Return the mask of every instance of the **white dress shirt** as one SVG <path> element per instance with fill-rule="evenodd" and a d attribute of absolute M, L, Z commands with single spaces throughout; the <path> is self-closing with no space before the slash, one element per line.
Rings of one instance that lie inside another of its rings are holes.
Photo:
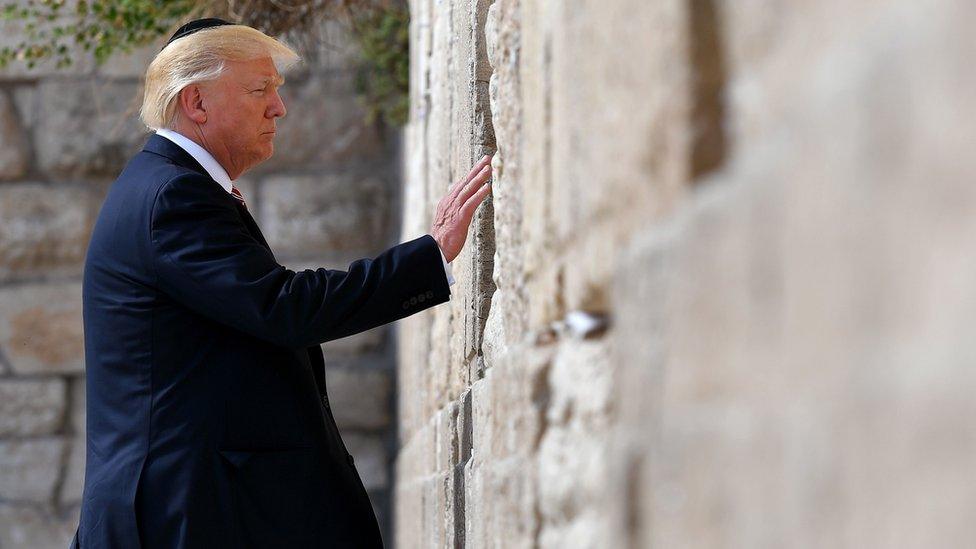
<path fill-rule="evenodd" d="M 228 193 L 232 193 L 233 183 L 226 171 L 208 151 L 195 142 L 183 135 L 175 131 L 163 128 L 156 131 L 157 134 L 175 143 L 189 154 L 207 171 L 208 175 L 223 187 Z M 446 276 L 449 286 L 455 283 L 452 271 L 452 265 L 446 261 L 446 258 L 438 246 L 440 252 Z"/>

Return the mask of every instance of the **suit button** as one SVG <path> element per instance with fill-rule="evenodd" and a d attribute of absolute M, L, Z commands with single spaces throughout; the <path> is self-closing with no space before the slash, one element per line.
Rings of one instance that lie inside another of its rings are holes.
<path fill-rule="evenodd" d="M 417 298 L 418 300 L 418 302 L 422 303 L 426 300 L 426 296 L 423 294 L 419 294 Z"/>
<path fill-rule="evenodd" d="M 408 300 L 403 302 L 402 307 L 405 310 L 409 308 L 409 302 Z"/>
<path fill-rule="evenodd" d="M 349 465 L 354 466 L 354 459 L 352 455 L 351 454 L 347 454 L 347 460 L 349 464 Z"/>
<path fill-rule="evenodd" d="M 429 299 L 433 299 L 434 297 L 434 295 L 432 291 L 427 291 L 426 293 L 426 297 Z"/>

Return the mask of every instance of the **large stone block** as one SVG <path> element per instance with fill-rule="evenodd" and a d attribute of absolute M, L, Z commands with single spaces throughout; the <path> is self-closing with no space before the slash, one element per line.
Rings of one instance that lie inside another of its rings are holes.
<path fill-rule="evenodd" d="M 381 435 L 345 434 L 342 439 L 349 452 L 354 458 L 356 467 L 367 490 L 376 490 L 386 488 L 389 484 L 389 475 L 390 463 L 383 438 Z"/>
<path fill-rule="evenodd" d="M 70 53 L 71 64 L 64 67 L 58 67 L 55 59 L 46 59 L 37 63 L 32 67 L 28 67 L 27 63 L 16 59 L 0 71 L 0 80 L 35 80 L 66 75 L 81 76 L 91 76 L 95 63 L 91 50 L 85 51 L 80 48 L 75 48 Z M 28 33 L 24 21 L 13 19 L 0 22 L 0 47 L 16 47 L 28 40 Z M 11 4 L 25 4 L 29 2 L 19 1 Z M 60 20 L 56 24 L 62 24 L 67 20 Z M 41 26 L 46 25 L 42 21 Z"/>
<path fill-rule="evenodd" d="M 27 173 L 30 156 L 30 143 L 29 138 L 21 121 L 15 103 L 5 91 L 0 96 L 0 180 L 10 180 L 22 177 Z"/>
<path fill-rule="evenodd" d="M 322 344 L 322 348 L 327 362 L 332 358 L 350 356 L 375 352 L 379 350 L 384 344 L 390 332 L 390 327 L 379 327 L 347 337 L 335 340 Z"/>
<path fill-rule="evenodd" d="M 80 284 L 29 285 L 9 287 L 0 291 L 0 343 L 14 371 L 20 374 L 81 372 L 84 368 L 84 340 Z"/>
<path fill-rule="evenodd" d="M 64 455 L 64 441 L 59 438 L 8 440 L 0 441 L 0 499 L 44 503 L 52 501 L 54 490 L 58 483 Z"/>
<path fill-rule="evenodd" d="M 65 477 L 61 485 L 59 500 L 64 506 L 80 502 L 82 495 L 84 483 L 86 456 L 86 380 L 84 376 L 70 378 L 69 384 L 70 406 L 70 415 L 69 419 L 70 431 L 73 435 L 70 441 L 70 451 L 65 471 Z"/>
<path fill-rule="evenodd" d="M 316 166 L 373 163 L 387 155 L 386 147 L 377 126 L 365 122 L 365 113 L 358 103 L 351 74 L 347 72 L 333 72 L 324 74 L 297 74 L 286 76 L 288 81 L 279 91 L 288 113 L 278 122 L 274 156 L 257 169 L 262 173 L 269 173 L 298 166 Z"/>
<path fill-rule="evenodd" d="M 4 221 L 0 226 L 0 280 L 15 278 L 49 275 L 80 274 L 87 245 L 97 210 L 93 191 L 80 185 L 61 185 L 34 183 L 18 183 L 0 185 L 0 216 Z"/>
<path fill-rule="evenodd" d="M 60 429 L 63 423 L 66 404 L 66 385 L 63 379 L 54 378 L 50 379 L 8 379 L 0 380 L 0 436 L 13 435 L 40 435 L 51 434 Z"/>
<path fill-rule="evenodd" d="M 40 110 L 34 135 L 38 166 L 43 172 L 60 175 L 98 175 L 115 178 L 132 155 L 140 150 L 148 136 L 148 131 L 139 120 L 137 113 L 142 101 L 138 83 L 46 79 L 38 85 L 39 98 L 37 106 Z M 66 94 L 66 88 L 72 91 Z"/>
<path fill-rule="evenodd" d="M 62 505 L 73 505 L 81 502 L 84 487 L 86 460 L 86 437 L 84 431 L 74 436 L 69 442 L 70 446 L 63 481 L 60 486 L 59 501 Z"/>
<path fill-rule="evenodd" d="M 21 505 L 5 503 L 0 505 L 0 547 L 7 549 L 61 549 L 68 547 L 78 525 L 79 513 L 77 508 L 66 513 L 53 511 L 49 508 L 32 505 Z"/>
<path fill-rule="evenodd" d="M 331 407 L 337 423 L 343 429 L 381 429 L 390 425 L 391 419 L 390 410 L 392 383 L 390 371 L 351 367 L 353 368 L 329 368 L 326 374 Z"/>
<path fill-rule="evenodd" d="M 390 197 L 388 184 L 379 177 L 371 175 L 362 176 L 351 173 L 335 173 L 313 176 L 273 177 L 266 179 L 262 187 L 261 217 L 263 233 L 277 255 L 320 255 L 327 253 L 372 250 L 380 247 L 385 240 L 388 223 Z"/>

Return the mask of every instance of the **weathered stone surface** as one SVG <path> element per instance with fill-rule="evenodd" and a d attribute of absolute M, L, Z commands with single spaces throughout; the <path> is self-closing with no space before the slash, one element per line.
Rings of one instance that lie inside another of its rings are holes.
<path fill-rule="evenodd" d="M 20 121 L 16 106 L 7 93 L 3 91 L 0 95 L 0 180 L 10 180 L 19 178 L 26 175 L 30 158 L 30 142 L 29 137 Z"/>
<path fill-rule="evenodd" d="M 86 438 L 83 432 L 71 438 L 69 442 L 68 457 L 65 469 L 65 475 L 64 480 L 60 487 L 59 502 L 63 505 L 72 505 L 81 503 L 84 488 L 86 457 Z"/>
<path fill-rule="evenodd" d="M 354 458 L 356 467 L 367 490 L 373 490 L 385 488 L 389 485 L 389 461 L 383 436 L 349 433 L 343 435 L 343 440 L 349 452 Z"/>
<path fill-rule="evenodd" d="M 270 177 L 263 182 L 260 209 L 263 233 L 277 255 L 313 255 L 327 253 L 369 250 L 378 242 L 382 242 L 388 226 L 389 200 L 384 180 L 375 176 L 361 176 L 350 173 L 336 173 L 312 176 Z"/>
<path fill-rule="evenodd" d="M 0 303 L 4 304 L 0 312 L 0 338 L 6 355 L 14 371 L 19 374 L 81 372 L 84 368 L 84 344 L 80 284 L 64 283 L 60 284 L 16 286 L 0 290 Z"/>
<path fill-rule="evenodd" d="M 376 351 L 386 340 L 391 329 L 384 326 L 365 331 L 358 334 L 324 343 L 322 347 L 326 362 L 330 362 L 331 359 L 335 358 L 368 353 Z"/>
<path fill-rule="evenodd" d="M 0 436 L 17 435 L 42 435 L 54 433 L 63 425 L 66 406 L 66 384 L 62 378 L 40 379 L 0 379 Z"/>
<path fill-rule="evenodd" d="M 0 499 L 43 503 L 50 502 L 54 495 L 54 489 L 57 485 L 64 455 L 64 441 L 57 437 L 44 439 L 0 440 Z"/>
<path fill-rule="evenodd" d="M 402 344 L 400 374 L 403 451 L 398 461 L 399 542 L 412 546 L 450 545 L 459 519 L 465 520 L 464 546 L 593 547 L 956 546 L 976 536 L 966 511 L 975 505 L 967 480 L 976 437 L 960 419 L 974 415 L 968 329 L 973 324 L 973 245 L 972 125 L 952 123 L 973 114 L 976 79 L 965 67 L 976 51 L 962 22 L 976 13 L 971 3 L 947 0 L 923 7 L 916 2 L 845 3 L 835 0 L 802 6 L 773 1 L 554 2 L 547 0 L 496 0 L 488 10 L 483 37 L 469 38 L 479 18 L 474 1 L 415 2 L 415 41 L 405 197 L 425 203 L 410 212 L 404 229 L 422 227 L 445 181 L 461 169 L 479 132 L 467 124 L 477 105 L 465 93 L 489 75 L 476 53 L 483 45 L 490 62 L 490 120 L 498 150 L 494 163 L 493 240 L 474 238 L 458 261 L 458 299 Z M 468 397 L 472 443 L 462 483 L 429 470 L 446 466 L 440 424 Z M 577 335 L 561 327 L 571 311 L 606 317 L 609 330 Z M 493 247 L 495 292 L 478 282 L 478 247 Z M 478 303 L 491 300 L 482 335 Z M 487 367 L 481 380 L 469 372 L 480 359 Z M 552 359 L 532 358 L 546 348 Z"/>
<path fill-rule="evenodd" d="M 65 477 L 61 485 L 59 500 L 62 505 L 72 505 L 80 502 L 84 486 L 86 454 L 86 395 L 85 378 L 82 376 L 70 378 L 70 424 L 72 436 L 68 442 L 70 446 L 68 459 L 65 470 Z"/>
<path fill-rule="evenodd" d="M 142 96 L 137 83 L 89 80 L 43 80 L 38 86 L 38 117 L 34 145 L 40 170 L 53 174 L 116 176 L 131 156 L 141 148 L 148 136 L 148 131 L 137 118 Z M 65 93 L 65 88 L 70 88 L 72 93 Z"/>
<path fill-rule="evenodd" d="M 380 429 L 389 425 L 391 420 L 390 407 L 392 383 L 391 376 L 393 372 L 353 367 L 354 368 L 328 368 L 326 375 L 330 402 L 337 424 L 343 429 Z"/>
<path fill-rule="evenodd" d="M 77 508 L 68 512 L 56 512 L 44 507 L 4 503 L 0 505 L 0 547 L 7 549 L 61 549 L 68 547 L 78 525 L 79 514 Z"/>
<path fill-rule="evenodd" d="M 355 96 L 352 75 L 347 72 L 334 72 L 325 74 L 297 74 L 285 76 L 289 80 L 279 91 L 288 112 L 285 117 L 278 121 L 274 156 L 258 168 L 259 173 L 271 173 L 297 165 L 314 166 L 352 164 L 382 161 L 386 152 L 377 127 L 366 124 L 364 111 L 359 105 Z"/>
<path fill-rule="evenodd" d="M 56 59 L 46 59 L 37 63 L 34 67 L 28 67 L 27 63 L 17 60 L 0 70 L 0 80 L 33 80 L 66 75 L 85 76 L 91 74 L 94 66 L 94 60 L 90 51 L 82 51 L 80 47 L 71 52 L 72 63 L 65 67 L 57 67 Z M 22 20 L 13 19 L 0 22 L 0 47 L 16 47 L 22 42 L 27 41 L 29 35 Z M 22 4 L 26 2 L 14 2 L 14 4 Z M 45 25 L 42 21 L 41 26 Z"/>
<path fill-rule="evenodd" d="M 0 228 L 0 280 L 31 276 L 67 274 L 80 274 L 86 248 L 97 211 L 97 206 L 90 190 L 78 185 L 61 185 L 34 183 L 12 183 L 0 185 L 0 216 L 4 221 Z"/>

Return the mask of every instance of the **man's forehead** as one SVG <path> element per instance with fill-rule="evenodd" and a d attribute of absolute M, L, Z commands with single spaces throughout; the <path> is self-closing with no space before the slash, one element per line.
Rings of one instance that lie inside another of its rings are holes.
<path fill-rule="evenodd" d="M 271 80 L 283 83 L 283 79 L 270 57 L 243 61 L 237 61 L 230 63 L 233 73 L 239 77 L 251 80 Z"/>

